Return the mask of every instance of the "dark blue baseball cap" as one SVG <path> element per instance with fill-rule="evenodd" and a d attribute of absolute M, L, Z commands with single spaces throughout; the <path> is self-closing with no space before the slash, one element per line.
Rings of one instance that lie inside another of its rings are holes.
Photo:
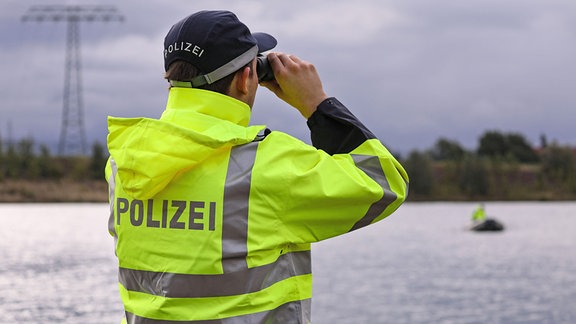
<path fill-rule="evenodd" d="M 173 25 L 164 40 L 164 64 L 166 72 L 172 62 L 179 60 L 186 61 L 199 69 L 202 75 L 194 79 L 192 83 L 194 87 L 212 83 L 238 70 L 254 59 L 258 54 L 269 50 L 275 47 L 278 41 L 272 36 L 265 33 L 251 33 L 248 27 L 240 21 L 234 13 L 227 11 L 200 11 L 185 18 Z"/>

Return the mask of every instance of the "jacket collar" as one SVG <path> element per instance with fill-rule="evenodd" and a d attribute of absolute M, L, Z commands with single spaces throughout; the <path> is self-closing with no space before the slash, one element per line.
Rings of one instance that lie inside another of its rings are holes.
<path fill-rule="evenodd" d="M 250 108 L 247 104 L 236 99 L 216 92 L 192 88 L 171 87 L 169 94 L 166 109 L 161 119 L 169 119 L 174 118 L 169 116 L 179 115 L 175 110 L 193 111 L 202 114 L 229 121 L 242 126 L 247 127 L 249 123 L 251 114 Z"/>

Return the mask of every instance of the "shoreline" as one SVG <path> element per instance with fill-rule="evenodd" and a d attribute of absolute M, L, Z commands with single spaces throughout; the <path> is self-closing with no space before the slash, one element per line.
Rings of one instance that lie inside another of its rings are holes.
<path fill-rule="evenodd" d="M 0 203 L 108 203 L 108 191 L 107 182 L 103 180 L 73 180 L 69 179 L 51 180 L 9 180 L 0 181 Z M 518 193 L 517 197 L 510 193 L 507 197 L 498 197 L 494 196 L 486 197 L 478 197 L 468 198 L 464 196 L 453 196 L 451 200 L 442 199 L 446 197 L 424 197 L 414 194 L 408 196 L 407 202 L 413 203 L 426 202 L 476 202 L 480 201 L 487 202 L 510 202 L 514 201 L 523 202 L 565 202 L 576 201 L 570 194 L 559 195 L 540 193 L 537 195 L 529 195 Z"/>
<path fill-rule="evenodd" d="M 95 203 L 108 202 L 108 194 L 107 183 L 103 180 L 88 180 L 78 181 L 67 179 L 59 180 L 8 180 L 0 181 L 0 203 L 35 203 L 64 202 L 77 203 L 88 202 Z"/>

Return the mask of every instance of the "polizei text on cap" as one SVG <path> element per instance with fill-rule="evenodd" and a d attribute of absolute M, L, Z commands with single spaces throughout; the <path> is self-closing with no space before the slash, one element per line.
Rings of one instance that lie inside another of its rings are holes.
<path fill-rule="evenodd" d="M 170 44 L 166 49 L 165 47 L 164 54 L 164 55 L 166 59 L 167 55 L 178 51 L 183 51 L 188 52 L 198 57 L 202 56 L 205 50 L 198 46 L 188 42 L 175 42 L 174 44 Z"/>

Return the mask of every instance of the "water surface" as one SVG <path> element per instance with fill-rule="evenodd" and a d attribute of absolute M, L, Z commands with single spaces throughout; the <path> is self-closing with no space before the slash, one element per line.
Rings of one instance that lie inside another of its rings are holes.
<path fill-rule="evenodd" d="M 314 290 L 313 324 L 353 323 L 576 323 L 576 203 L 487 203 L 487 213 L 502 221 L 507 229 L 501 233 L 475 233 L 467 230 L 471 213 L 476 205 L 469 203 L 410 203 L 401 207 L 397 213 L 376 225 L 314 245 L 313 252 Z M 118 323 L 122 310 L 117 291 L 116 268 L 112 239 L 107 232 L 108 208 L 106 204 L 0 204 L 0 323 Z"/>

